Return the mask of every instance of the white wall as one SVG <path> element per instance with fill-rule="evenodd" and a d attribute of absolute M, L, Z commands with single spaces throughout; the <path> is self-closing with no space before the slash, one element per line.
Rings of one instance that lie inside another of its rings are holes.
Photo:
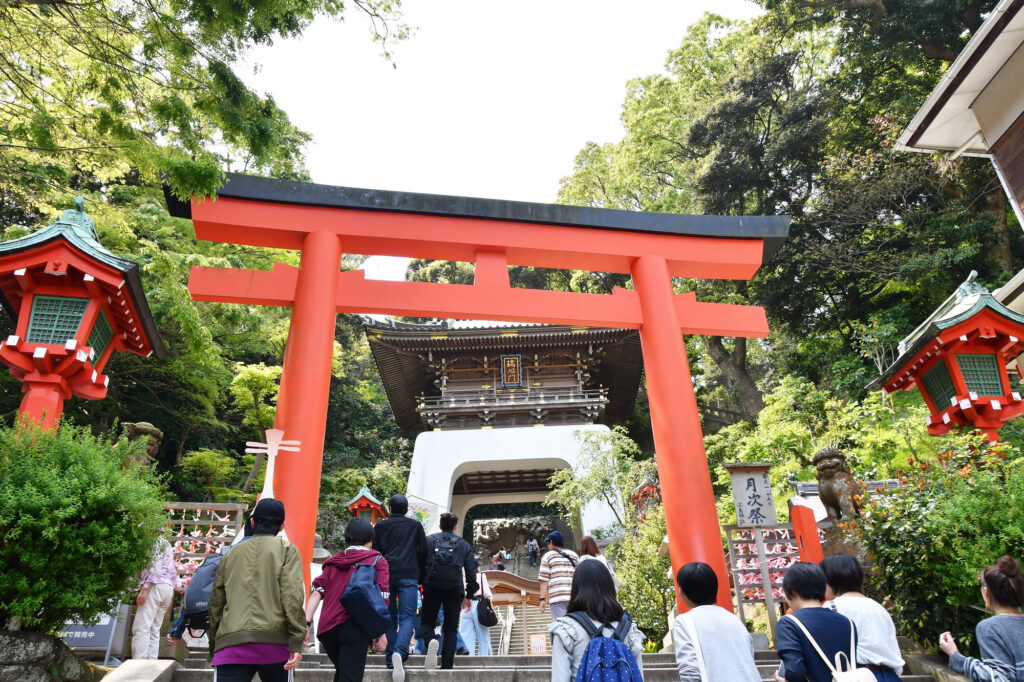
<path fill-rule="evenodd" d="M 437 505 L 437 511 L 427 523 L 427 533 L 436 532 L 438 514 L 448 511 L 458 514 L 461 522 L 470 507 L 478 504 L 541 501 L 546 495 L 539 493 L 483 495 L 457 495 L 453 501 L 452 490 L 456 480 L 464 473 L 488 471 L 508 471 L 553 468 L 576 468 L 580 445 L 575 433 L 580 432 L 608 432 L 606 425 L 578 425 L 439 431 L 425 432 L 416 437 L 407 494 L 412 505 L 418 500 Z M 582 520 L 584 534 L 615 522 L 615 515 L 604 502 L 593 502 L 583 510 Z"/>

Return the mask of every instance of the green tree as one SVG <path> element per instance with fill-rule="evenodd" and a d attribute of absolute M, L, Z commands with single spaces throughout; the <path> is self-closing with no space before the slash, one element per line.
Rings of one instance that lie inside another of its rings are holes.
<path fill-rule="evenodd" d="M 1024 552 L 1024 527 L 1018 510 L 1024 502 L 1024 461 L 1017 447 L 1009 443 L 989 444 L 979 432 L 953 434 L 941 441 L 943 451 L 935 461 L 909 461 L 903 477 L 904 486 L 896 490 L 869 495 L 862 516 L 844 526 L 876 562 L 870 578 L 886 599 L 899 631 L 908 634 L 924 646 L 934 646 L 940 633 L 950 630 L 958 640 L 968 642 L 975 653 L 974 628 L 985 615 L 976 605 L 980 602 L 978 579 L 980 571 L 1006 553 L 1019 558 Z"/>
<path fill-rule="evenodd" d="M 24 425 L 0 429 L 0 566 L 0 625 L 53 633 L 69 621 L 86 622 L 114 609 L 151 558 L 154 543 L 165 522 L 159 482 L 148 469 L 134 462 L 144 444 L 121 439 L 115 442 L 93 436 L 88 430 L 64 424 L 57 431 L 42 430 Z"/>
<path fill-rule="evenodd" d="M 659 507 L 650 512 L 627 538 L 612 547 L 610 554 L 614 562 L 616 574 L 623 584 L 616 597 L 648 639 L 661 643 L 668 631 L 668 618 L 675 603 L 675 589 L 670 560 L 659 555 L 661 544 L 666 535 L 666 528 L 663 508 Z"/>
<path fill-rule="evenodd" d="M 576 437 L 580 444 L 576 469 L 560 469 L 553 474 L 548 484 L 551 491 L 545 501 L 545 505 L 562 507 L 571 518 L 578 518 L 586 506 L 592 502 L 601 502 L 611 509 L 621 530 L 626 530 L 635 520 L 635 511 L 630 499 L 631 493 L 644 477 L 654 477 L 654 463 L 649 460 L 638 460 L 641 454 L 640 448 L 629 436 L 625 427 L 617 426 L 606 432 L 592 431 L 578 432 Z"/>
<path fill-rule="evenodd" d="M 200 478 L 211 500 L 219 501 L 217 492 L 235 475 L 237 467 L 237 461 L 228 454 L 216 450 L 204 449 L 187 453 L 183 456 L 181 465 L 184 470 Z"/>
<path fill-rule="evenodd" d="M 253 45 L 271 43 L 276 37 L 297 37 L 317 15 L 343 18 L 346 5 L 338 0 L 283 0 L 276 2 L 200 2 L 180 0 L 81 3 L 62 0 L 0 2 L 0 173 L 0 196 L 21 205 L 28 214 L 39 216 L 52 211 L 45 199 L 47 188 L 65 188 L 78 175 L 106 183 L 136 171 L 149 184 L 165 178 L 179 197 L 216 191 L 225 166 L 278 176 L 302 177 L 302 149 L 310 136 L 296 128 L 272 98 L 247 87 L 233 70 L 240 56 Z M 358 0 L 353 4 L 371 16 L 379 39 L 402 37 L 405 30 L 395 23 L 399 0 Z"/>
<path fill-rule="evenodd" d="M 238 371 L 231 383 L 231 394 L 236 404 L 244 413 L 243 423 L 256 428 L 261 438 L 266 439 L 266 430 L 273 426 L 274 410 L 272 404 L 276 402 L 278 390 L 278 381 L 282 371 L 280 367 L 273 366 L 268 367 L 260 363 L 256 365 L 239 366 Z M 258 453 L 255 458 L 250 472 L 242 486 L 242 493 L 249 492 L 265 460 L 265 453 Z"/>

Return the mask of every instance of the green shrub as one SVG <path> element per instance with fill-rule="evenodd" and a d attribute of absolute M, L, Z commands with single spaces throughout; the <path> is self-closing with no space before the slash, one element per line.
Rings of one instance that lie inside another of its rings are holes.
<path fill-rule="evenodd" d="M 650 510 L 645 518 L 622 541 L 610 547 L 609 554 L 614 558 L 616 575 L 622 584 L 617 596 L 621 604 L 648 638 L 661 643 L 668 631 L 668 617 L 676 602 L 674 582 L 671 576 L 671 561 L 658 555 L 661 544 L 666 535 L 664 508 L 659 507 Z"/>
<path fill-rule="evenodd" d="M 991 446 L 978 436 L 961 436 L 947 441 L 949 448 L 935 463 L 914 462 L 903 477 L 904 487 L 899 490 L 871 495 L 860 520 L 847 526 L 875 562 L 872 581 L 888 602 L 898 630 L 926 646 L 935 647 L 940 633 L 949 630 L 959 639 L 974 646 L 974 627 L 985 615 L 975 607 L 983 604 L 978 583 L 979 572 L 1005 554 L 1024 559 L 1024 460 L 1014 447 L 1005 443 Z"/>
<path fill-rule="evenodd" d="M 143 447 L 141 442 L 129 443 L 125 438 L 115 443 L 91 435 L 87 430 L 64 425 L 55 432 L 27 428 L 0 428 L 0 628 L 10 627 L 14 618 L 25 629 L 53 633 L 69 620 L 83 621 L 113 609 L 149 561 L 154 542 L 165 522 L 159 486 L 150 471 L 132 462 L 132 456 Z"/>
<path fill-rule="evenodd" d="M 207 493 L 209 499 L 217 502 L 230 501 L 221 498 L 231 492 L 223 487 L 237 472 L 237 461 L 225 452 L 209 449 L 202 449 L 186 453 L 182 458 L 181 467 L 201 482 Z"/>

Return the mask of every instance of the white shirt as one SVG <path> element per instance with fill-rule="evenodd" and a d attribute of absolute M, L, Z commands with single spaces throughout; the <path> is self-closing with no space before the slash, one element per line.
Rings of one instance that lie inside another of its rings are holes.
<path fill-rule="evenodd" d="M 580 556 L 578 563 L 587 560 L 596 560 L 603 564 L 610 574 L 616 591 L 620 590 L 621 583 L 608 563 L 606 558 L 602 554 L 594 555 L 588 555 L 584 554 Z"/>
<path fill-rule="evenodd" d="M 705 663 L 709 682 L 762 682 L 756 665 L 751 637 L 740 620 L 732 613 L 716 605 L 701 605 L 690 611 Z M 680 615 L 673 624 L 673 640 L 679 679 L 685 682 L 701 682 L 696 644 L 692 641 Z"/>
<path fill-rule="evenodd" d="M 826 604 L 826 608 L 833 608 L 854 622 L 857 632 L 857 663 L 882 665 L 891 669 L 898 675 L 902 674 L 904 664 L 896 638 L 896 631 L 891 617 L 885 608 L 870 598 L 850 595 L 841 595 Z"/>

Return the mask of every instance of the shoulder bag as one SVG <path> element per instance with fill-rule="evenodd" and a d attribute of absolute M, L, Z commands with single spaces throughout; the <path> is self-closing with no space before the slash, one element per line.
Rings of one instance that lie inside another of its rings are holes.
<path fill-rule="evenodd" d="M 687 612 L 679 616 L 684 628 L 693 644 L 698 662 L 698 667 L 701 681 L 706 682 L 709 680 L 705 661 L 700 641 L 695 624 L 693 620 L 691 612 Z"/>
<path fill-rule="evenodd" d="M 835 656 L 835 666 L 830 662 L 821 648 L 805 626 L 793 614 L 788 614 L 782 619 L 791 619 L 800 629 L 831 672 L 833 682 L 873 682 L 877 679 L 869 668 L 856 668 L 856 651 L 854 629 L 853 623 L 847 619 L 850 624 L 850 651 L 849 655 L 842 651 L 837 652 Z M 843 659 L 846 659 L 846 666 L 843 665 Z"/>

